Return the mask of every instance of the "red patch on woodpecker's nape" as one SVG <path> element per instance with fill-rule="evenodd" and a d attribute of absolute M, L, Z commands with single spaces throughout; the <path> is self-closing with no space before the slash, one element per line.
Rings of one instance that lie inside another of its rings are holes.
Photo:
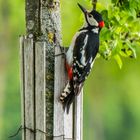
<path fill-rule="evenodd" d="M 104 21 L 100 21 L 102 22 L 99 22 L 99 27 L 101 28 L 105 26 L 105 25 Z"/>
<path fill-rule="evenodd" d="M 66 62 L 66 67 L 68 75 L 69 80 L 71 80 L 73 76 L 73 72 L 72 67 L 70 67 Z"/>

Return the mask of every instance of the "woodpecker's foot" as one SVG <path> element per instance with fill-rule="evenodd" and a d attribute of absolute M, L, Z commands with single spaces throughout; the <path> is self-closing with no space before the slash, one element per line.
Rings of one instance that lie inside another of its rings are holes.
<path fill-rule="evenodd" d="M 61 53 L 59 54 L 55 54 L 55 57 L 61 56 L 61 55 L 65 57 L 66 55 L 65 51 L 65 47 L 59 46 Z"/>
<path fill-rule="evenodd" d="M 66 55 L 65 52 L 61 52 L 63 53 L 57 54 L 54 56 L 57 57 L 62 55 L 65 56 Z"/>
<path fill-rule="evenodd" d="M 65 53 L 65 47 L 63 46 L 59 46 L 60 48 L 61 53 Z"/>

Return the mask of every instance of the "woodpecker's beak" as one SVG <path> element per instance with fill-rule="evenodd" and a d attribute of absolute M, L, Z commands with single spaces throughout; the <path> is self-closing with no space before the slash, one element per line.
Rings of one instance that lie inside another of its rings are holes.
<path fill-rule="evenodd" d="M 84 14 L 88 13 L 87 12 L 87 10 L 82 6 L 78 3 L 78 5 Z"/>

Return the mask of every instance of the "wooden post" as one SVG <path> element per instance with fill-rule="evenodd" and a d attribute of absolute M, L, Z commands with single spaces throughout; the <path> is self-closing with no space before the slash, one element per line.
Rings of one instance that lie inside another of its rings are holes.
<path fill-rule="evenodd" d="M 60 47 L 61 43 L 61 31 L 60 8 L 60 4 L 59 0 L 35 0 L 26 0 L 26 25 L 27 35 L 20 37 L 20 45 L 21 67 L 21 80 L 22 120 L 22 125 L 25 129 L 23 131 L 22 136 L 22 140 L 82 140 L 82 107 L 82 94 L 78 96 L 75 102 L 71 107 L 68 116 L 63 110 L 62 105 L 59 101 L 59 97 L 65 86 L 67 81 L 67 76 L 65 70 L 64 61 L 65 61 L 63 56 L 59 56 L 55 57 L 55 55 L 61 53 Z"/>

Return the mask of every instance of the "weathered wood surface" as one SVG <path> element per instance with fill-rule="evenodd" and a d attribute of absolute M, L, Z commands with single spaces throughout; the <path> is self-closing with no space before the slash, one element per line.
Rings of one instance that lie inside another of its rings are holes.
<path fill-rule="evenodd" d="M 34 82 L 34 77 L 35 79 L 34 74 L 34 50 L 33 39 L 28 38 L 24 40 L 24 79 L 25 77 L 24 81 L 25 89 L 24 88 L 25 92 L 25 96 L 24 94 L 25 98 L 25 125 L 26 127 L 31 129 L 34 130 L 35 128 L 34 120 L 35 118 L 35 110 L 34 112 L 35 107 L 34 100 L 35 100 L 34 89 L 35 89 Z M 25 138 L 27 140 L 34 140 L 35 136 L 30 130 L 26 129 L 25 134 L 26 135 Z"/>
<path fill-rule="evenodd" d="M 42 42 L 38 41 L 34 44 L 33 39 L 27 38 L 25 39 L 24 40 L 24 45 L 21 40 L 21 59 L 22 67 L 21 71 L 22 71 L 21 77 L 23 81 L 22 82 L 22 103 L 23 105 L 22 110 L 23 122 L 22 124 L 26 126 L 26 127 L 36 131 L 36 133 L 34 133 L 28 129 L 24 130 L 23 136 L 23 140 L 36 140 L 50 140 L 70 140 L 68 139 L 82 140 L 82 115 L 83 117 L 82 110 L 82 94 L 79 95 L 76 100 L 74 105 L 72 105 L 68 114 L 64 111 L 62 105 L 59 101 L 59 97 L 67 82 L 67 75 L 65 69 L 65 60 L 63 56 L 62 55 L 57 57 L 55 57 L 55 64 L 54 87 L 54 92 L 53 99 L 54 97 L 53 106 L 53 115 L 51 119 L 53 120 L 52 137 L 49 135 L 47 138 L 46 135 L 48 135 L 46 127 L 46 116 L 48 112 L 46 112 L 46 105 L 47 107 L 46 98 L 46 89 L 47 85 L 46 78 L 46 46 L 47 48 L 46 42 Z M 56 46 L 55 51 L 56 55 L 61 53 L 60 48 Z"/>
<path fill-rule="evenodd" d="M 69 111 L 69 113 L 68 115 L 65 111 L 64 116 L 64 136 L 65 134 L 64 139 L 66 139 L 64 140 L 73 139 L 73 133 L 74 129 L 73 124 L 74 123 L 73 120 L 73 115 L 74 117 L 73 110 L 73 105 L 71 105 L 71 107 Z"/>
<path fill-rule="evenodd" d="M 54 129 L 53 127 L 54 133 L 54 140 L 63 140 L 63 138 L 68 139 L 66 138 L 72 139 L 73 137 L 73 106 L 71 106 L 69 113 L 68 115 L 66 112 L 64 112 L 62 105 L 59 101 L 59 97 L 63 90 L 67 82 L 67 76 L 65 68 L 65 59 L 63 55 L 60 56 L 56 57 L 55 58 L 55 81 L 54 102 Z M 61 52 L 59 47 L 56 47 L 55 50 L 55 55 L 60 54 Z"/>
<path fill-rule="evenodd" d="M 59 98 L 60 94 L 62 91 L 65 85 L 66 77 L 64 66 L 64 57 L 63 59 L 61 55 L 60 57 L 55 57 L 55 79 L 54 90 L 55 88 L 54 93 L 54 111 L 53 115 L 54 119 L 53 118 L 54 123 L 54 127 L 53 130 L 54 136 L 57 136 L 53 138 L 55 139 L 53 140 L 62 140 L 64 136 L 63 137 L 64 133 L 64 114 L 62 105 L 59 101 Z M 55 53 L 56 55 L 60 53 L 61 53 L 60 48 L 58 47 L 55 48 Z M 57 137 L 58 136 L 60 137 Z"/>
<path fill-rule="evenodd" d="M 21 119 L 22 123 L 21 121 L 22 126 L 25 126 L 25 94 L 23 93 L 25 93 L 24 89 L 25 91 L 24 82 L 25 84 L 24 80 L 25 82 L 24 75 L 24 36 L 21 36 L 20 39 L 20 77 L 21 75 L 20 80 L 20 86 L 21 100 L 21 108 L 22 118 Z M 25 131 L 23 131 L 22 134 L 22 140 L 24 140 L 25 136 L 25 132 L 24 134 Z"/>
<path fill-rule="evenodd" d="M 37 131 L 36 132 L 36 140 L 46 140 L 46 135 L 37 130 L 41 130 L 42 132 L 46 132 L 46 105 L 45 96 L 46 88 L 45 90 L 46 85 L 46 81 L 45 78 L 46 74 L 45 67 L 46 63 L 45 65 L 46 52 L 45 54 L 46 44 L 46 42 L 36 42 L 35 45 L 35 112 L 36 114 L 35 119 L 36 117 L 35 122 Z"/>
<path fill-rule="evenodd" d="M 78 97 L 76 99 L 74 105 L 74 140 L 83 140 L 83 89 L 82 91 Z"/>

